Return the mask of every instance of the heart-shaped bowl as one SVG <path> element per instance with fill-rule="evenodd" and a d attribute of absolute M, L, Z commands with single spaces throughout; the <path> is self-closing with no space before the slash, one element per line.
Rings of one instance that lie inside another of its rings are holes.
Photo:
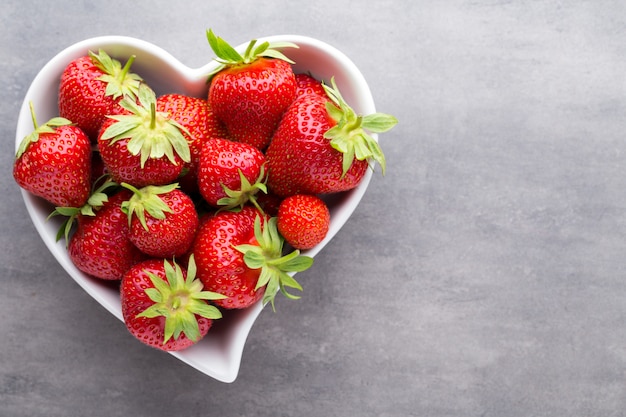
<path fill-rule="evenodd" d="M 87 39 L 72 45 L 54 56 L 39 72 L 28 89 L 20 110 L 16 131 L 16 149 L 22 139 L 33 130 L 29 106 L 32 101 L 38 121 L 42 122 L 58 115 L 58 91 L 61 74 L 70 61 L 84 55 L 89 51 L 105 50 L 108 54 L 124 63 L 132 55 L 137 55 L 131 71 L 140 74 L 157 94 L 178 93 L 205 98 L 208 91 L 207 76 L 216 65 L 207 42 L 207 58 L 209 63 L 199 68 L 187 67 L 166 51 L 148 42 L 133 38 L 118 36 L 104 36 Z M 293 71 L 309 73 L 313 76 L 328 83 L 333 76 L 346 101 L 357 113 L 366 114 L 375 113 L 374 102 L 366 80 L 353 62 L 340 51 L 324 42 L 309 37 L 293 35 L 262 37 L 259 41 L 295 43 L 299 48 L 287 48 L 282 51 L 295 62 Z M 255 320 L 264 308 L 260 302 L 247 309 L 224 312 L 224 317 L 216 321 L 206 337 L 190 348 L 171 354 L 201 372 L 223 382 L 233 382 L 238 374 L 245 343 Z M 91 296 L 118 319 L 122 320 L 119 287 L 117 283 L 96 279 L 78 270 L 69 258 L 64 241 L 56 241 L 56 234 L 61 222 L 58 218 L 46 219 L 54 208 L 42 199 L 22 190 L 23 198 L 28 212 L 39 234 L 55 258 L 73 279 Z M 352 214 L 362 197 L 371 179 L 372 173 L 370 169 L 357 188 L 337 195 L 328 200 L 331 216 L 330 228 L 327 237 L 315 247 L 302 253 L 313 257 L 331 240 Z M 245 51 L 246 43 L 236 48 L 241 52 Z M 309 272 L 314 275 L 315 264 Z"/>

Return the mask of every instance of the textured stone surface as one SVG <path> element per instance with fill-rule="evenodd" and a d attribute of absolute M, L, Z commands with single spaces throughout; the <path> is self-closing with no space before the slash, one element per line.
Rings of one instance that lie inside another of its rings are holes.
<path fill-rule="evenodd" d="M 263 10 L 259 2 L 97 2 L 8 0 L 0 13 L 1 137 L 3 174 L 0 178 L 2 258 L 0 288 L 0 416 L 164 416 L 168 415 L 397 417 L 416 416 L 626 416 L 626 53 L 626 3 L 606 0 L 557 2 L 477 0 L 473 1 L 270 2 Z M 298 275 L 306 291 L 298 302 L 279 299 L 276 314 L 265 310 L 250 333 L 238 379 L 232 384 L 218 383 L 168 355 L 145 348 L 130 337 L 121 323 L 81 291 L 50 255 L 31 224 L 10 173 L 18 108 L 31 80 L 48 59 L 72 43 L 95 35 L 118 34 L 138 37 L 160 45 L 189 66 L 198 67 L 212 57 L 204 33 L 208 27 L 236 45 L 258 36 L 292 33 L 317 37 L 341 49 L 360 67 L 371 86 L 378 110 L 396 115 L 401 124 L 380 138 L 389 163 L 386 177 L 376 174 L 359 208 L 331 244 L 320 253 L 312 270 Z"/>

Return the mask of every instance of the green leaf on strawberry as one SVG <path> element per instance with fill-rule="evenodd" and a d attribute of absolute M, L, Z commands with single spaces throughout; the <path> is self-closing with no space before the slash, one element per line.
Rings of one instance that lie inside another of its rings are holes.
<path fill-rule="evenodd" d="M 136 215 L 144 229 L 148 231 L 145 215 L 146 212 L 156 219 L 165 219 L 167 213 L 174 211 L 158 196 L 161 194 L 165 194 L 170 192 L 178 187 L 178 183 L 162 186 L 146 186 L 139 189 L 127 183 L 122 183 L 121 185 L 133 192 L 133 196 L 127 201 L 123 203 L 121 207 L 123 212 L 128 215 L 128 221 L 130 226 L 133 215 Z"/>
<path fill-rule="evenodd" d="M 239 190 L 232 190 L 222 183 L 222 188 L 227 196 L 222 198 L 217 201 L 222 210 L 241 210 L 246 203 L 249 202 L 262 212 L 263 210 L 258 203 L 255 196 L 260 191 L 266 194 L 268 193 L 267 187 L 265 183 L 267 177 L 265 173 L 265 165 L 261 165 L 260 173 L 253 185 L 245 176 L 241 169 L 238 169 L 241 185 Z"/>
<path fill-rule="evenodd" d="M 166 113 L 156 111 L 156 96 L 153 90 L 144 84 L 140 84 L 138 99 L 139 103 L 127 95 L 119 104 L 131 114 L 111 115 L 107 117 L 116 121 L 103 132 L 101 139 L 110 141 L 114 143 L 122 139 L 129 139 L 127 145 L 129 152 L 133 155 L 140 155 L 142 169 L 148 158 L 158 159 L 165 156 L 173 164 L 177 164 L 174 154 L 175 153 L 185 162 L 190 162 L 191 158 L 189 144 L 182 132 L 190 136 L 186 128 L 170 118 Z"/>
<path fill-rule="evenodd" d="M 98 184 L 97 188 L 93 189 L 86 203 L 80 207 L 56 207 L 50 214 L 47 219 L 60 215 L 66 217 L 57 232 L 56 241 L 65 238 L 66 244 L 69 244 L 69 236 L 77 216 L 81 215 L 86 216 L 95 216 L 97 210 L 103 206 L 108 200 L 109 196 L 107 191 L 118 186 L 116 182 L 112 181 L 107 175 L 101 184 L 99 179 L 93 183 Z"/>
<path fill-rule="evenodd" d="M 222 38 L 215 35 L 211 29 L 208 29 L 206 33 L 209 44 L 216 56 L 216 61 L 220 64 L 209 74 L 209 78 L 226 67 L 230 66 L 243 65 L 251 63 L 260 57 L 267 57 L 279 59 L 294 65 L 294 62 L 282 53 L 279 49 L 292 47 L 293 48 L 299 48 L 296 44 L 289 42 L 263 42 L 257 45 L 257 40 L 252 40 L 249 42 L 243 55 L 242 55 Z"/>
<path fill-rule="evenodd" d="M 385 157 L 378 143 L 367 131 L 374 133 L 381 133 L 389 130 L 397 124 L 398 120 L 393 115 L 378 113 L 364 116 L 358 115 L 346 102 L 340 93 L 333 76 L 331 80 L 331 86 L 322 85 L 331 101 L 326 104 L 328 115 L 338 123 L 323 135 L 329 140 L 333 148 L 344 154 L 342 164 L 343 176 L 347 172 L 355 158 L 359 160 L 374 159 L 381 167 L 384 175 L 386 167 Z"/>
<path fill-rule="evenodd" d="M 299 249 L 283 256 L 284 239 L 279 233 L 277 227 L 277 217 L 271 217 L 262 227 L 260 216 L 257 216 L 254 223 L 254 235 L 258 245 L 250 244 L 237 245 L 235 249 L 244 254 L 244 261 L 249 268 L 261 270 L 256 289 L 266 286 L 263 302 L 264 304 L 271 303 L 273 310 L 275 296 L 278 291 L 288 298 L 297 300 L 299 297 L 288 292 L 286 288 L 292 288 L 302 291 L 302 286 L 293 278 L 292 273 L 304 271 L 313 265 L 313 258 L 301 255 Z"/>
<path fill-rule="evenodd" d="M 29 106 L 34 129 L 31 133 L 25 136 L 20 143 L 15 158 L 17 159 L 26 152 L 30 144 L 38 141 L 40 134 L 47 133 L 54 133 L 56 127 L 71 125 L 71 121 L 65 118 L 59 117 L 53 117 L 45 123 L 41 125 L 38 125 L 35 114 L 33 103 L 29 101 Z"/>
<path fill-rule="evenodd" d="M 150 271 L 145 270 L 154 287 L 145 289 L 146 294 L 154 304 L 147 308 L 136 316 L 150 318 L 165 317 L 164 336 L 163 344 L 167 343 L 170 338 L 178 339 L 183 332 L 189 340 L 196 341 L 201 337 L 196 315 L 211 319 L 220 319 L 222 315 L 220 310 L 206 302 L 210 300 L 216 300 L 226 298 L 221 294 L 203 290 L 203 283 L 196 276 L 196 267 L 193 255 L 189 257 L 186 279 L 181 268 L 177 263 L 172 264 L 166 260 L 163 262 L 167 281 L 162 279 Z"/>
<path fill-rule="evenodd" d="M 88 52 L 95 66 L 99 68 L 103 73 L 98 79 L 106 83 L 105 95 L 113 97 L 115 99 L 122 96 L 129 96 L 136 99 L 142 78 L 138 75 L 129 71 L 135 59 L 135 55 L 130 56 L 123 68 L 120 62 L 111 58 L 106 52 L 100 49 L 97 55 L 91 51 Z"/>

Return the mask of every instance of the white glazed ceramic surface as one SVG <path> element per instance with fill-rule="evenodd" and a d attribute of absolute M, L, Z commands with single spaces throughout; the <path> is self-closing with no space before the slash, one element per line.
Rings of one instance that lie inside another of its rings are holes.
<path fill-rule="evenodd" d="M 124 64 L 130 55 L 137 55 L 131 71 L 142 76 L 158 95 L 168 93 L 181 93 L 206 98 L 207 91 L 206 76 L 217 64 L 212 60 L 205 66 L 195 69 L 187 67 L 163 49 L 144 41 L 133 38 L 116 36 L 105 36 L 85 40 L 75 44 L 62 51 L 48 62 L 37 75 L 28 90 L 20 110 L 16 133 L 16 149 L 23 137 L 32 132 L 33 128 L 28 103 L 32 101 L 38 122 L 42 123 L 58 115 L 57 99 L 60 76 L 65 67 L 71 60 L 87 54 L 88 50 L 96 51 L 101 48 Z M 215 321 L 214 325 L 205 338 L 189 349 L 171 354 L 196 369 L 220 381 L 233 382 L 238 374 L 245 342 L 252 326 L 263 308 L 260 302 L 248 309 L 240 311 L 226 311 L 223 318 Z M 298 44 L 298 49 L 289 48 L 282 51 L 295 62 L 294 72 L 307 72 L 319 79 L 328 82 L 333 75 L 338 86 L 347 102 L 359 113 L 368 114 L 376 112 L 373 99 L 365 79 L 351 60 L 335 48 L 323 42 L 307 37 L 291 35 L 282 35 L 258 39 L 261 41 L 288 41 Z M 60 219 L 46 220 L 53 207 L 39 198 L 22 191 L 25 204 L 35 226 L 49 250 L 68 273 L 85 291 L 116 317 L 122 320 L 118 288 L 116 283 L 96 279 L 81 272 L 73 264 L 67 254 L 64 241 L 55 241 Z M 317 254 L 345 223 L 360 201 L 369 183 L 372 173 L 369 169 L 362 182 L 356 189 L 336 196 L 329 200 L 331 215 L 331 224 L 327 238 L 313 249 L 303 252 L 311 257 Z M 207 43 L 207 50 L 198 52 L 207 54 L 207 60 L 212 59 L 211 51 Z M 315 274 L 315 263 L 307 273 Z M 247 44 L 242 44 L 237 49 L 243 52 Z"/>

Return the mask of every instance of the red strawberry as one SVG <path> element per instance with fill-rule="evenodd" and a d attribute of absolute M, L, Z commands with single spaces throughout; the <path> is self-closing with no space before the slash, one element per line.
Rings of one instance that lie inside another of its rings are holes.
<path fill-rule="evenodd" d="M 203 222 L 197 234 L 192 250 L 197 263 L 198 275 L 207 290 L 223 294 L 228 297 L 215 303 L 226 309 L 247 308 L 263 297 L 263 303 L 271 302 L 274 306 L 274 297 L 279 288 L 287 298 L 299 298 L 286 291 L 286 287 L 302 289 L 288 272 L 303 271 L 311 266 L 313 258 L 300 256 L 298 250 L 286 255 L 282 255 L 284 241 L 276 229 L 276 217 L 263 222 L 258 210 L 246 205 L 240 212 L 222 211 Z"/>
<path fill-rule="evenodd" d="M 357 186 L 366 172 L 369 160 L 373 159 L 381 165 L 384 175 L 385 167 L 385 158 L 377 143 L 365 130 L 378 133 L 391 129 L 398 122 L 393 116 L 379 113 L 360 117 L 346 104 L 332 79 L 332 88 L 325 86 L 328 96 L 324 97 L 315 94 L 302 96 L 294 101 L 284 115 L 266 153 L 268 168 L 268 186 L 269 190 L 283 197 L 296 194 L 320 194 L 333 193 L 348 190 Z"/>
<path fill-rule="evenodd" d="M 141 78 L 136 74 L 128 72 L 135 58 L 131 56 L 123 68 L 118 60 L 113 59 L 101 49 L 98 54 L 89 51 L 88 55 L 76 59 L 68 64 L 62 74 L 60 82 L 58 103 L 60 116 L 67 118 L 77 124 L 94 141 L 106 116 L 118 113 L 118 104 L 124 95 L 136 97 Z"/>
<path fill-rule="evenodd" d="M 314 94 L 318 94 L 324 96 L 326 95 L 326 93 L 321 82 L 310 75 L 302 73 L 295 74 L 297 86 L 296 93 L 296 97 L 299 97 L 303 95 Z"/>
<path fill-rule="evenodd" d="M 89 196 L 91 185 L 91 149 L 90 140 L 80 128 L 73 126 L 69 120 L 59 117 L 53 118 L 43 125 L 38 126 L 35 116 L 33 107 L 31 102 L 31 111 L 34 127 L 34 131 L 23 139 L 17 151 L 13 167 L 13 176 L 18 185 L 28 191 L 45 199 L 56 206 L 73 207 L 79 207 L 85 204 Z"/>
<path fill-rule="evenodd" d="M 179 351 L 196 343 L 206 335 L 210 328 L 214 319 L 219 319 L 222 315 L 216 307 L 208 304 L 207 300 L 214 300 L 223 296 L 203 290 L 202 284 L 195 276 L 195 264 L 191 256 L 187 269 L 166 260 L 150 259 L 137 264 L 129 269 L 122 279 L 120 293 L 123 319 L 127 328 L 132 335 L 145 344 L 161 350 L 170 351 Z"/>
<path fill-rule="evenodd" d="M 122 203 L 131 197 L 132 193 L 127 190 L 121 190 L 109 198 L 100 208 L 96 209 L 94 215 L 78 214 L 77 219 L 77 229 L 69 240 L 68 251 L 70 258 L 78 269 L 92 276 L 107 280 L 120 280 L 125 272 L 134 264 L 146 258 L 129 239 L 128 218 L 121 208 Z"/>
<path fill-rule="evenodd" d="M 277 226 L 278 230 L 288 243 L 296 249 L 310 249 L 322 241 L 328 233 L 330 221 L 330 215 L 328 207 L 323 200 L 316 196 L 303 194 L 298 194 L 286 198 L 281 202 L 278 213 L 277 220 Z"/>
<path fill-rule="evenodd" d="M 240 208 L 249 201 L 256 203 L 255 196 L 259 190 L 267 192 L 264 182 L 266 178 L 264 165 L 266 157 L 258 149 L 248 144 L 217 138 L 204 143 L 201 154 L 198 176 L 198 185 L 200 193 L 207 203 L 214 207 L 222 207 L 226 209 Z"/>
<path fill-rule="evenodd" d="M 191 161 L 189 144 L 183 133 L 189 134 L 184 127 L 161 112 L 156 112 L 156 96 L 150 88 L 142 84 L 139 90 L 139 104 L 127 97 L 119 103 L 125 110 L 124 114 L 110 116 L 103 124 L 98 139 L 98 148 L 107 170 L 114 180 L 120 183 L 125 182 L 139 188 L 148 185 L 161 185 L 174 183 L 182 171 L 184 164 Z"/>
<path fill-rule="evenodd" d="M 174 184 L 163 186 L 148 186 L 138 189 L 125 183 L 122 185 L 135 193 L 128 201 L 122 203 L 122 210 L 127 214 L 130 228 L 129 238 L 141 251 L 154 257 L 169 258 L 182 256 L 187 252 L 192 243 L 199 224 L 199 219 L 193 202 L 190 197 L 177 188 L 178 184 Z"/>
<path fill-rule="evenodd" d="M 156 107 L 157 111 L 167 113 L 169 118 L 185 128 L 188 133 L 183 133 L 189 144 L 191 160 L 185 164 L 184 171 L 184 177 L 180 179 L 181 187 L 188 192 L 197 191 L 197 169 L 199 162 L 202 145 L 209 140 L 216 137 L 227 137 L 227 132 L 223 124 L 219 121 L 210 108 L 206 99 L 197 98 L 179 94 L 167 94 L 157 98 L 157 102 Z"/>
<path fill-rule="evenodd" d="M 266 148 L 284 111 L 295 98 L 296 82 L 290 60 L 275 48 L 298 47 L 290 43 L 282 43 L 270 44 L 266 42 L 256 45 L 256 39 L 250 42 L 243 56 L 222 39 L 215 36 L 210 29 L 207 34 L 209 43 L 221 65 L 211 74 L 210 87 L 208 97 L 209 104 L 217 116 L 225 125 L 233 140 L 249 144 L 262 150 Z"/>

